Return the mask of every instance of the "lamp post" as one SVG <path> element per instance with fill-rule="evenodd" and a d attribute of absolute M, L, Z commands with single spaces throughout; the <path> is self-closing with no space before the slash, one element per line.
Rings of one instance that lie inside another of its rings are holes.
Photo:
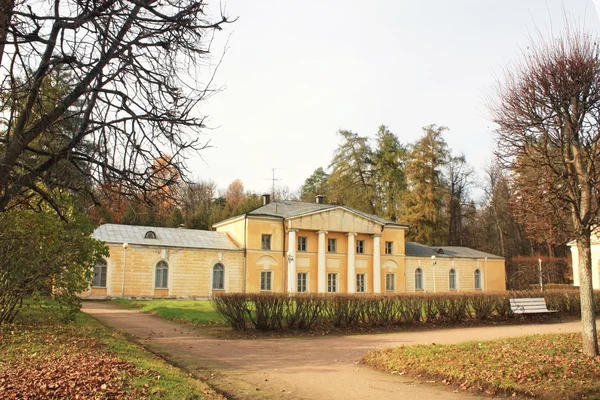
<path fill-rule="evenodd" d="M 435 269 L 436 263 L 436 257 L 437 256 L 433 255 L 431 257 L 432 262 L 433 280 L 433 291 L 435 294 L 436 290 L 436 273 Z"/>
<path fill-rule="evenodd" d="M 123 267 L 122 286 L 122 290 L 121 297 L 124 298 L 125 279 L 126 263 L 126 255 L 128 247 L 128 243 L 123 243 L 123 251 L 124 249 L 123 256 Z"/>
<path fill-rule="evenodd" d="M 542 266 L 542 260 L 540 259 L 538 259 L 539 277 L 540 290 L 543 294 L 543 283 Z"/>

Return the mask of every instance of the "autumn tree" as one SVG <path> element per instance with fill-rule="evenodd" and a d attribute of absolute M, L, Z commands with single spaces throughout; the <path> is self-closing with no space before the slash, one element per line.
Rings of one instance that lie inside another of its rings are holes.
<path fill-rule="evenodd" d="M 179 194 L 179 200 L 185 219 L 185 223 L 186 227 L 194 229 L 210 229 L 209 222 L 213 200 L 217 196 L 216 183 L 210 180 L 187 184 L 183 187 Z"/>
<path fill-rule="evenodd" d="M 448 162 L 449 156 L 448 146 L 442 136 L 447 127 L 430 125 L 423 128 L 424 134 L 412 147 L 406 169 L 409 191 L 406 200 L 406 207 L 405 222 L 409 224 L 409 230 L 408 235 L 410 239 L 429 245 L 438 245 L 445 244 L 447 237 L 447 221 L 444 214 L 444 201 L 447 196 L 447 187 L 444 181 L 443 168 Z"/>
<path fill-rule="evenodd" d="M 386 126 L 381 125 L 376 136 L 376 146 L 373 152 L 372 161 L 373 178 L 375 187 L 375 206 L 377 215 L 393 221 L 398 221 L 401 217 L 402 209 L 407 191 L 407 183 L 405 169 L 408 151 L 400 142 L 396 136 Z"/>
<path fill-rule="evenodd" d="M 600 121 L 600 58 L 599 39 L 588 34 L 567 29 L 562 36 L 530 44 L 521 61 L 508 68 L 504 79 L 497 84 L 497 95 L 491 106 L 492 118 L 497 125 L 497 153 L 506 167 L 517 169 L 524 168 L 538 169 L 549 176 L 547 181 L 552 183 L 553 197 L 563 201 L 568 212 L 563 218 L 570 218 L 573 230 L 572 237 L 576 242 L 579 254 L 579 270 L 581 299 L 583 351 L 586 355 L 597 356 L 598 352 L 591 269 L 590 235 L 598 215 L 598 187 L 600 170 L 596 168 L 600 155 L 598 128 Z"/>
<path fill-rule="evenodd" d="M 0 5 L 0 67 L 3 71 L 0 89 L 0 213 L 33 193 L 54 205 L 52 188 L 60 187 L 70 190 L 87 190 L 89 186 L 75 187 L 64 180 L 59 165 L 67 163 L 85 181 L 100 183 L 119 190 L 126 195 L 147 195 L 162 188 L 155 186 L 161 180 L 152 179 L 154 161 L 164 153 L 171 154 L 167 164 L 183 176 L 185 171 L 185 159 L 189 152 L 203 149 L 206 143 L 200 137 L 203 121 L 196 106 L 212 92 L 209 87 L 198 82 L 197 73 L 209 51 L 212 33 L 228 22 L 224 15 L 212 20 L 204 1 L 122 1 L 82 2 L 71 0 L 34 3 L 29 0 L 17 2 L 1 0 Z M 64 78 L 56 96 L 44 89 L 50 77 L 59 75 Z M 73 124 L 70 130 L 55 129 L 66 124 Z M 49 135 L 53 146 L 45 146 Z"/>

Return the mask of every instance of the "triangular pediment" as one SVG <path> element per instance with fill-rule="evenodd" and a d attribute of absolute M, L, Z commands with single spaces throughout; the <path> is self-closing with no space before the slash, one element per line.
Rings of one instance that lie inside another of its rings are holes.
<path fill-rule="evenodd" d="M 343 232 L 349 232 L 375 234 L 382 232 L 383 224 L 380 222 L 342 207 L 337 207 L 330 209 L 322 210 L 303 215 L 287 218 L 287 226 L 293 228 L 311 230 L 319 230 Z"/>

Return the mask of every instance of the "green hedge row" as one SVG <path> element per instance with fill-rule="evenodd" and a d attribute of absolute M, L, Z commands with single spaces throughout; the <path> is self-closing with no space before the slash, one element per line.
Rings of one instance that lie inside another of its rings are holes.
<path fill-rule="evenodd" d="M 214 296 L 211 300 L 216 311 L 236 330 L 245 330 L 251 328 L 262 330 L 309 330 L 318 325 L 327 327 L 380 326 L 399 325 L 420 322 L 434 322 L 495 319 L 505 319 L 514 317 L 510 309 L 509 298 L 520 295 L 513 292 L 488 292 L 486 293 L 467 293 L 372 295 L 357 294 L 349 295 L 298 294 L 293 296 L 269 293 L 249 294 L 233 293 Z M 576 316 L 580 314 L 580 303 L 578 289 L 546 291 L 544 295 L 549 309 L 558 310 L 560 314 Z M 595 295 L 596 312 L 600 313 L 600 292 Z"/>

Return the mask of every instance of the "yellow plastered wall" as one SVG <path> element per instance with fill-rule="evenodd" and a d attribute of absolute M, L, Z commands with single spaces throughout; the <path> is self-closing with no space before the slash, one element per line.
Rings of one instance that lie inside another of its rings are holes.
<path fill-rule="evenodd" d="M 382 255 L 381 260 L 381 293 L 402 293 L 406 291 L 405 268 L 405 258 L 397 256 L 389 256 Z M 386 274 L 393 274 L 394 290 L 387 290 L 386 285 Z"/>
<path fill-rule="evenodd" d="M 271 235 L 271 251 L 276 251 L 283 252 L 284 248 L 284 228 L 280 219 L 258 218 L 249 217 L 247 221 L 247 230 L 248 234 L 247 241 L 247 248 L 250 250 L 261 250 L 261 238 L 263 234 L 267 234 Z"/>
<path fill-rule="evenodd" d="M 243 251 L 237 251 L 155 247 L 130 245 L 126 252 L 126 262 L 122 245 L 109 245 L 110 256 L 107 260 L 107 288 L 94 288 L 81 295 L 86 296 L 93 296 L 120 297 L 123 289 L 123 267 L 126 263 L 124 293 L 125 297 L 177 297 L 184 298 L 207 297 L 211 295 L 212 289 L 212 272 L 215 264 L 220 263 L 225 266 L 225 292 L 242 292 L 243 278 Z M 155 266 L 160 261 L 166 261 L 168 265 L 168 289 L 155 288 Z"/>
<path fill-rule="evenodd" d="M 297 234 L 297 238 L 306 237 L 307 241 L 307 246 L 306 251 L 299 251 L 297 246 L 298 242 L 297 240 L 295 244 L 287 244 L 286 252 L 288 251 L 291 245 L 296 245 L 296 269 L 297 273 L 308 273 L 307 282 L 307 291 L 310 293 L 316 293 L 318 286 L 318 236 L 316 231 L 306 230 L 298 230 Z M 297 284 L 297 275 L 296 277 L 292 277 L 292 279 L 296 279 L 296 286 Z"/>
<path fill-rule="evenodd" d="M 256 293 L 261 291 L 260 281 L 261 277 L 261 271 L 271 271 L 271 292 L 283 292 L 284 284 L 283 280 L 285 277 L 283 269 L 285 266 L 283 262 L 284 258 L 283 252 L 248 250 L 247 255 L 246 290 L 248 293 Z"/>
<path fill-rule="evenodd" d="M 242 217 L 218 226 L 214 229 L 219 232 L 225 232 L 229 234 L 240 247 L 244 247 L 244 243 L 246 224 L 246 217 Z"/>
<path fill-rule="evenodd" d="M 482 272 L 482 283 L 484 291 L 500 291 L 505 290 L 505 264 L 504 260 L 467 259 L 461 258 L 437 258 L 436 263 L 434 268 L 431 258 L 421 257 L 406 257 L 406 291 L 411 292 L 415 292 L 415 270 L 420 267 L 423 272 L 423 288 L 425 292 L 434 292 L 434 287 L 433 272 L 435 268 L 435 292 L 449 292 L 449 273 L 451 269 L 455 269 L 457 276 L 457 291 L 475 291 L 475 270 L 478 269 Z"/>
<path fill-rule="evenodd" d="M 393 242 L 393 251 L 392 255 L 405 255 L 405 228 L 387 227 L 382 231 L 381 244 L 381 251 L 382 257 L 385 253 L 385 242 Z"/>

